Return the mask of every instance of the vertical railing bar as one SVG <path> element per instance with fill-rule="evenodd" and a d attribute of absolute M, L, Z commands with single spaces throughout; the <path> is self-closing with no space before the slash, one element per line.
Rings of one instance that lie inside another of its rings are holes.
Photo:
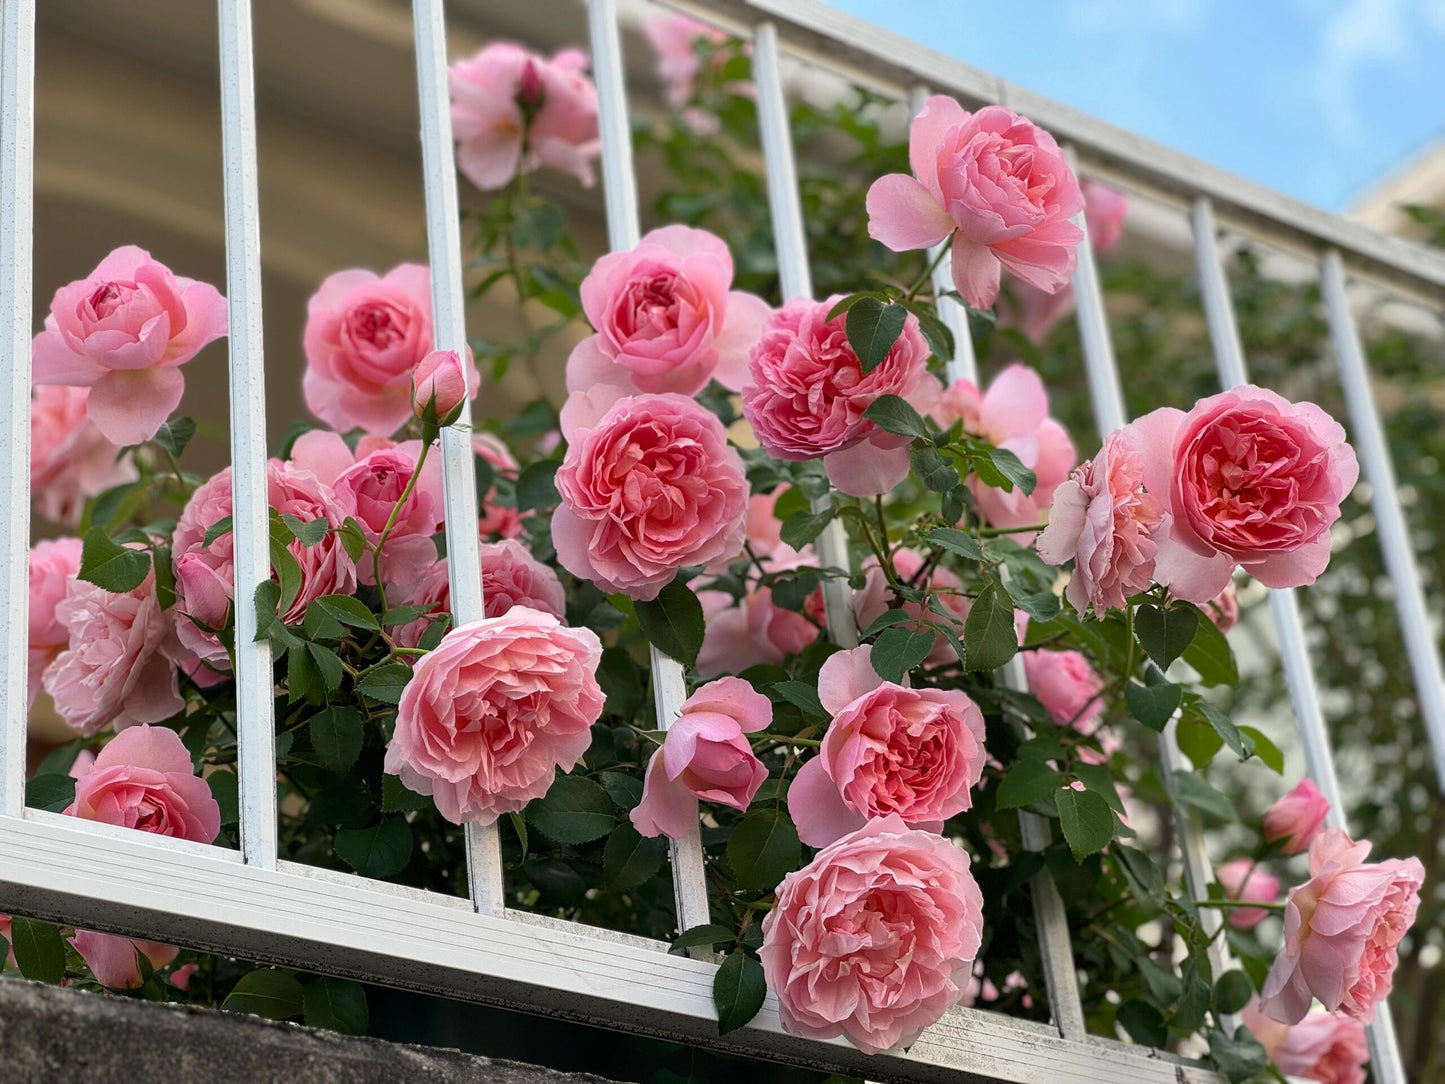
<path fill-rule="evenodd" d="M 634 248 L 640 237 L 639 212 L 626 92 L 625 75 L 615 0 L 589 0 L 589 27 L 593 56 L 593 73 L 598 92 L 603 185 L 610 247 L 615 251 Z M 669 843 L 679 932 L 710 922 L 705 864 L 698 825 L 685 836 Z M 688 693 L 684 665 L 654 647 L 650 648 L 651 679 L 658 728 L 665 731 L 675 722 Z M 689 953 L 701 959 L 709 955 L 707 948 L 695 948 Z"/>
<path fill-rule="evenodd" d="M 466 353 L 465 300 L 461 262 L 461 236 L 450 115 L 443 0 L 414 0 L 413 14 L 435 348 Z M 485 618 L 480 562 L 475 460 L 471 445 L 472 411 L 470 400 L 464 399 L 460 418 L 440 433 L 451 607 L 456 625 L 471 623 Z M 498 826 L 469 824 L 465 831 L 469 893 L 477 912 L 500 915 L 505 905 L 505 882 Z"/>
<path fill-rule="evenodd" d="M 1303 624 L 1293 589 L 1270 589 L 1269 596 L 1284 669 L 1309 774 L 1330 805 L 1327 823 L 1334 827 L 1348 828 L 1327 732 L 1320 707 Z M 1217 239 L 1217 231 L 1211 202 L 1202 196 L 1194 201 L 1191 216 L 1201 293 L 1221 384 L 1228 389 L 1248 382 L 1248 374 Z M 1367 1028 L 1373 1075 L 1378 1084 L 1405 1084 L 1405 1077 L 1387 1002 L 1376 1005 L 1376 1018 Z"/>
<path fill-rule="evenodd" d="M 256 642 L 255 591 L 270 578 L 268 493 L 258 187 L 251 13 L 250 0 L 219 0 L 219 30 L 227 274 L 229 379 L 234 538 L 235 652 L 241 850 L 247 863 L 272 869 L 277 859 L 277 830 L 273 660 L 269 641 Z"/>
<path fill-rule="evenodd" d="M 752 70 L 756 87 L 759 131 L 763 152 L 775 252 L 778 261 L 781 290 L 784 301 L 814 297 L 786 96 L 782 80 L 777 29 L 772 23 L 759 23 L 754 30 Z M 847 650 L 858 645 L 857 625 L 852 608 L 851 593 L 845 580 L 831 577 L 823 581 L 825 621 L 831 639 Z M 833 519 L 814 542 L 821 565 L 852 572 L 846 536 L 841 520 Z M 830 495 L 811 501 L 815 514 L 832 508 Z"/>
<path fill-rule="evenodd" d="M 1323 293 L 1340 370 L 1342 387 L 1351 415 L 1354 444 L 1369 483 L 1382 556 L 1396 589 L 1396 610 L 1420 705 L 1421 715 L 1432 748 L 1438 787 L 1445 793 L 1445 675 L 1434 639 L 1411 543 L 1408 523 L 1400 504 L 1392 462 L 1370 383 L 1367 361 L 1349 302 L 1343 262 L 1337 249 L 1324 254 L 1321 265 Z"/>

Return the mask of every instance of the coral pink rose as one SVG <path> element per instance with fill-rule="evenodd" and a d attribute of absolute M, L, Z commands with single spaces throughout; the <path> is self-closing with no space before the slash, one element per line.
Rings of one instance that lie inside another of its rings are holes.
<path fill-rule="evenodd" d="M 565 615 L 565 592 L 555 572 L 535 559 L 519 541 L 505 540 L 498 543 L 481 543 L 479 549 L 485 617 L 499 617 L 515 606 L 525 606 L 562 620 Z M 395 639 L 404 646 L 417 646 L 437 614 L 450 613 L 449 564 L 443 557 L 425 571 L 415 585 L 400 596 L 402 604 L 427 607 L 429 615 L 396 630 Z"/>
<path fill-rule="evenodd" d="M 138 479 L 138 472 L 130 458 L 118 459 L 119 447 L 104 437 L 87 415 L 88 388 L 65 386 L 42 386 L 33 388 L 30 427 L 30 474 L 32 498 L 39 513 L 53 522 L 72 525 L 79 522 L 86 500 L 112 487 Z"/>
<path fill-rule="evenodd" d="M 90 387 L 86 414 L 105 438 L 118 446 L 148 441 L 181 401 L 185 380 L 178 367 L 193 359 L 204 346 L 227 333 L 227 301 L 213 286 L 178 277 L 139 247 L 123 246 L 110 253 L 87 278 L 68 284 L 55 292 L 43 330 L 32 342 L 32 362 L 34 383 Z"/>
<path fill-rule="evenodd" d="M 1263 818 L 1262 837 L 1269 842 L 1282 841 L 1282 854 L 1293 855 L 1306 851 L 1323 828 L 1330 808 L 1329 802 L 1320 792 L 1312 780 L 1305 778 L 1288 793 L 1273 804 Z"/>
<path fill-rule="evenodd" d="M 1284 925 L 1285 944 L 1273 964 L 1261 992 L 1260 1010 L 1275 1020 L 1294 1025 L 1304 1018 L 1314 996 L 1331 1012 L 1338 1010 L 1367 1022 L 1373 1019 L 1375 1004 L 1389 994 L 1397 961 L 1397 944 L 1415 919 L 1425 872 L 1419 858 L 1366 863 L 1370 842 L 1352 842 L 1344 831 L 1330 827 L 1317 836 L 1309 848 L 1310 880 L 1288 892 Z"/>
<path fill-rule="evenodd" d="M 1219 594 L 1200 607 L 1204 613 L 1221 631 L 1226 633 L 1236 625 L 1240 616 L 1239 604 L 1235 585 L 1231 580 Z"/>
<path fill-rule="evenodd" d="M 550 526 L 559 561 L 574 575 L 639 600 L 652 600 L 681 567 L 730 560 L 742 551 L 749 489 L 739 454 L 729 444 L 719 419 L 694 401 L 678 394 L 632 396 L 618 400 L 594 425 L 570 431 L 568 452 L 555 478 L 561 501 Z"/>
<path fill-rule="evenodd" d="M 768 988 L 777 996 L 783 1027 L 792 1034 L 821 1039 L 842 1035 L 867 1054 L 908 1045 L 960 1000 L 981 943 L 983 897 L 971 873 L 967 852 L 933 834 L 908 828 L 900 817 L 892 815 L 872 821 L 823 850 L 804 868 L 787 876 L 778 888 L 776 904 L 764 919 L 761 957 Z"/>
<path fill-rule="evenodd" d="M 441 426 L 454 422 L 468 394 L 467 377 L 460 354 L 453 350 L 434 350 L 424 357 L 413 374 L 412 401 L 414 416 L 424 419 L 429 415 Z"/>
<path fill-rule="evenodd" d="M 480 500 L 479 532 L 482 538 L 516 538 L 521 532 L 521 516 L 516 508 L 497 504 L 498 490 L 494 484 Z M 505 444 L 491 433 L 475 432 L 472 440 L 474 453 L 489 465 L 496 475 L 516 480 L 520 472 L 520 465 Z"/>
<path fill-rule="evenodd" d="M 893 555 L 894 570 L 903 581 L 921 589 L 925 587 L 956 592 L 939 594 L 935 597 L 952 616 L 956 626 L 955 631 L 961 638 L 963 625 L 971 608 L 971 602 L 962 591 L 962 582 L 951 570 L 939 566 L 933 569 L 926 584 L 915 583 L 925 565 L 925 559 L 918 551 L 901 546 Z M 860 630 L 865 630 L 889 609 L 895 598 L 886 576 L 875 557 L 870 557 L 861 568 L 866 578 L 864 587 L 852 594 L 855 619 Z M 942 633 L 936 633 L 933 647 L 924 661 L 929 666 L 937 666 L 959 661 L 956 650 Z M 917 631 L 923 631 L 922 619 L 938 623 L 944 620 L 941 615 L 917 602 L 904 602 L 900 609 L 912 619 L 906 624 Z"/>
<path fill-rule="evenodd" d="M 803 843 L 822 847 L 873 818 L 896 814 L 909 825 L 939 832 L 945 820 L 972 807 L 971 789 L 980 779 L 985 759 L 983 714 L 971 698 L 958 690 L 912 689 L 882 681 L 872 667 L 870 645 L 832 655 L 819 672 L 819 699 L 833 717 L 817 755 L 802 767 L 788 792 L 788 805 Z"/>
<path fill-rule="evenodd" d="M 1268 587 L 1293 587 L 1312 584 L 1330 561 L 1330 526 L 1339 518 L 1341 502 L 1357 481 L 1358 464 L 1341 425 L 1313 403 L 1292 403 L 1271 391 L 1248 384 L 1202 400 L 1187 414 L 1172 408 L 1160 408 L 1132 423 L 1145 466 L 1145 484 L 1170 518 L 1158 537 L 1155 578 L 1185 600 L 1203 604 L 1217 595 L 1229 584 L 1236 563 Z"/>
<path fill-rule="evenodd" d="M 556 770 L 573 768 L 591 742 L 590 726 L 600 717 L 605 698 L 594 676 L 601 657 L 601 643 L 591 630 L 565 627 L 552 615 L 518 605 L 501 616 L 452 628 L 433 651 L 420 659 L 399 703 L 395 730 L 385 758 L 385 772 L 398 775 L 409 789 L 432 796 L 440 815 L 454 823 L 492 824 L 503 813 L 517 812 L 549 790 Z"/>
<path fill-rule="evenodd" d="M 78 777 L 73 804 L 64 811 L 69 815 L 165 836 L 212 843 L 220 831 L 220 810 L 207 783 L 195 774 L 191 758 L 176 732 L 165 728 L 142 725 L 119 732 L 99 753 L 89 771 Z"/>
<path fill-rule="evenodd" d="M 874 182 L 867 196 L 870 235 L 894 251 L 928 248 L 952 236 L 952 273 L 955 286 L 971 308 L 991 308 L 999 291 L 1001 269 L 1005 267 L 1028 284 L 1052 293 L 1071 280 L 1082 231 L 1069 220 L 1085 207 L 1081 189 L 1053 137 L 1004 107 L 991 105 L 971 115 L 950 97 L 932 96 L 914 119 L 910 128 L 909 155 L 913 176 L 892 173 Z"/>
<path fill-rule="evenodd" d="M 1163 518 L 1157 500 L 1143 489 L 1144 469 L 1140 452 L 1127 429 L 1109 434 L 1095 458 L 1079 468 L 1055 492 L 1047 526 L 1037 539 L 1038 556 L 1051 565 L 1061 565 L 1071 559 L 1076 563 L 1065 593 L 1080 615 L 1091 605 L 1097 617 L 1111 609 L 1124 609 L 1128 597 L 1151 587 L 1157 548 L 1153 534 Z"/>
<path fill-rule="evenodd" d="M 1295 1025 L 1286 1025 L 1271 1019 L 1259 1011 L 1257 999 L 1252 999 L 1240 1013 L 1240 1018 L 1264 1048 L 1271 1061 L 1283 1073 L 1290 1077 L 1327 1084 L 1365 1084 L 1367 1077 L 1365 1068 L 1369 1055 L 1364 1025 L 1358 1020 L 1340 1013 L 1313 1012 Z"/>
<path fill-rule="evenodd" d="M 642 801 L 630 813 L 631 822 L 642 836 L 680 839 L 697 825 L 699 799 L 745 811 L 769 774 L 751 748 L 747 735 L 766 729 L 772 723 L 772 703 L 739 677 L 725 677 L 702 686 L 683 703 L 679 717 L 667 731 L 662 747 L 654 752 L 646 769 Z"/>
<path fill-rule="evenodd" d="M 616 397 L 639 393 L 677 392 L 688 396 L 700 391 L 714 378 L 732 391 L 740 390 L 748 375 L 748 355 L 771 309 L 756 295 L 730 289 L 735 269 L 727 245 L 708 231 L 676 225 L 650 231 L 631 250 L 607 254 L 598 260 L 581 284 L 581 301 L 588 320 L 598 333 L 577 344 L 567 362 L 567 390 L 599 394 L 603 388 L 614 388 Z"/>
<path fill-rule="evenodd" d="M 1055 651 L 1037 649 L 1023 652 L 1023 663 L 1029 692 L 1041 703 L 1058 725 L 1071 727 L 1085 734 L 1093 733 L 1106 706 L 1102 696 L 1107 682 L 1082 653 L 1073 650 Z"/>
<path fill-rule="evenodd" d="M 356 567 L 359 583 L 375 584 L 374 549 L 396 506 L 415 473 L 422 446 L 420 441 L 413 441 L 377 450 L 361 457 L 337 476 L 331 489 L 344 517 L 352 517 L 359 523 L 369 548 Z M 443 489 L 439 456 L 432 454 L 422 466 L 421 474 L 393 524 L 381 556 L 382 579 L 385 584 L 414 584 L 439 559 L 433 537 L 444 525 Z"/>
<path fill-rule="evenodd" d="M 70 940 L 71 944 L 90 970 L 97 983 L 111 990 L 125 990 L 136 989 L 143 985 L 144 980 L 138 954 L 145 957 L 150 969 L 155 970 L 165 967 L 179 955 L 179 947 L 85 930 L 77 930 Z"/>
<path fill-rule="evenodd" d="M 32 706 L 40 689 L 44 670 L 69 646 L 69 632 L 58 616 L 57 609 L 79 572 L 83 547 L 81 540 L 73 538 L 38 541 L 30 550 L 28 560 L 28 674 L 27 707 Z"/>
<path fill-rule="evenodd" d="M 563 49 L 549 59 L 511 42 L 493 42 L 468 59 L 450 64 L 451 117 L 458 169 L 481 190 L 503 189 L 520 172 L 530 172 L 542 166 L 575 175 L 585 186 L 593 183 L 591 162 L 599 154 L 597 90 L 585 74 L 590 63 L 587 54 L 577 49 Z"/>
<path fill-rule="evenodd" d="M 882 362 L 865 375 L 845 333 L 845 314 L 826 318 L 837 297 L 825 301 L 793 300 L 769 316 L 749 359 L 749 376 L 743 394 L 744 413 L 763 447 L 774 457 L 793 461 L 824 458 L 830 479 L 841 491 L 858 497 L 885 493 L 908 476 L 910 439 L 885 432 L 863 414 L 880 396 L 896 394 L 921 411 L 929 410 L 939 391 L 937 381 L 925 371 L 931 352 L 914 316 L 908 316 L 902 333 Z"/>
<path fill-rule="evenodd" d="M 945 391 L 930 415 L 944 429 L 961 420 L 964 432 L 1014 453 L 1036 476 L 1036 487 L 1030 495 L 1016 487 L 1010 492 L 986 485 L 974 475 L 967 482 L 984 519 L 994 527 L 1016 527 L 1038 523 L 1054 500 L 1056 490 L 1068 477 L 1077 460 L 1076 450 L 1065 428 L 1049 416 L 1048 395 L 1037 371 L 1016 362 L 1002 370 L 983 394 L 970 381 L 958 380 Z M 1010 536 L 1023 545 L 1031 541 L 1033 536 L 1025 532 Z"/>
<path fill-rule="evenodd" d="M 1279 879 L 1271 873 L 1258 867 L 1248 858 L 1236 858 L 1225 863 L 1215 870 L 1215 879 L 1224 888 L 1226 899 L 1274 903 L 1278 900 L 1280 885 Z M 1239 929 L 1251 929 L 1268 916 L 1269 911 L 1264 908 L 1229 908 L 1228 917 L 1230 924 Z"/>
<path fill-rule="evenodd" d="M 725 591 L 707 590 L 697 592 L 705 618 L 705 636 L 697 657 L 696 670 L 699 676 L 706 678 L 738 673 L 754 665 L 782 663 L 786 657 L 797 653 L 818 638 L 819 629 L 801 614 L 777 606 L 768 587 L 754 587 L 736 601 Z"/>

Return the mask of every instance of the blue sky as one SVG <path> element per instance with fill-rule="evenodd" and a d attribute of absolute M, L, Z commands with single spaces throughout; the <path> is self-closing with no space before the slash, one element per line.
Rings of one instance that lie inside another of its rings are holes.
<path fill-rule="evenodd" d="M 1445 0 L 829 0 L 833 5 L 1062 102 L 1327 209 L 1343 211 L 1354 197 L 1426 145 L 1445 136 Z"/>

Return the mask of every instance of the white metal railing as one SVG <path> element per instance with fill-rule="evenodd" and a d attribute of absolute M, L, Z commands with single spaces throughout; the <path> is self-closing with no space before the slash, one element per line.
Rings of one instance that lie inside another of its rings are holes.
<path fill-rule="evenodd" d="M 0 386 L 0 435 L 13 452 L 0 462 L 0 487 L 12 510 L 0 525 L 5 660 L 0 678 L 0 910 L 416 989 L 567 1016 L 622 1029 L 876 1078 L 1099 1082 L 1135 1084 L 1215 1080 L 1211 1071 L 1169 1055 L 1085 1034 L 1063 906 L 1045 874 L 1035 885 L 1035 903 L 1054 1025 L 956 1009 L 906 1051 L 866 1057 L 844 1043 L 802 1040 L 783 1033 L 772 997 L 752 1025 L 723 1037 L 715 1033 L 711 961 L 669 955 L 663 943 L 507 910 L 497 831 L 468 830 L 468 900 L 277 861 L 270 647 L 255 641 L 252 607 L 237 606 L 236 664 L 242 849 L 237 853 L 24 809 L 25 671 L 33 136 L 34 0 L 0 0 L 0 352 L 7 378 Z M 925 86 L 971 106 L 1004 102 L 1053 132 L 1088 170 L 1190 209 L 1207 318 L 1222 385 L 1243 383 L 1247 375 L 1216 243 L 1216 210 L 1233 227 L 1319 258 L 1330 325 L 1414 675 L 1438 770 L 1445 781 L 1445 687 L 1345 286 L 1348 272 L 1438 307 L 1445 290 L 1445 258 L 1310 208 L 1067 109 L 809 0 L 668 0 L 751 41 L 762 143 L 783 293 L 788 298 L 812 295 L 781 69 L 782 50 L 916 105 Z M 222 86 L 237 599 L 248 599 L 269 575 L 256 147 L 249 0 L 218 0 Z M 465 349 L 464 304 L 441 0 L 413 0 L 436 346 Z M 600 111 L 604 190 L 611 247 L 630 248 L 638 237 L 638 211 L 615 1 L 591 0 L 589 20 Z M 474 469 L 465 416 L 442 434 L 447 521 L 453 607 L 460 623 L 482 616 Z M 1311 774 L 1343 824 L 1343 813 L 1298 609 L 1290 591 L 1274 591 L 1271 600 L 1293 706 Z M 1097 272 L 1085 242 L 1074 282 L 1087 375 L 1099 431 L 1105 434 L 1126 420 Z M 695 834 L 671 848 L 679 921 L 683 929 L 708 920 L 700 842 Z M 654 651 L 652 677 L 660 727 L 671 723 L 687 691 L 681 665 Z M 1405 1081 L 1384 1005 L 1370 1033 L 1376 1079 L 1385 1084 Z M 1211 869 L 1197 822 L 1182 815 L 1179 833 L 1186 879 L 1198 894 Z M 977 379 L 965 312 L 945 298 L 939 311 L 956 335 L 950 376 Z M 844 586 L 830 579 L 828 628 L 844 644 L 857 636 Z M 824 564 L 848 565 L 843 537 L 825 532 L 818 544 Z M 1161 746 L 1166 769 L 1181 763 L 1169 729 Z M 1033 846 L 1046 843 L 1047 824 L 1024 822 Z M 948 285 L 946 260 L 935 281 Z"/>

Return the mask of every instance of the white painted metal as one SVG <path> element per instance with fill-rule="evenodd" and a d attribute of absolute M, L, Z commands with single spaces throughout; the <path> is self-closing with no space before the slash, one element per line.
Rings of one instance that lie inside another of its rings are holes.
<path fill-rule="evenodd" d="M 5 369 L 0 387 L 0 443 L 8 452 L 0 461 L 0 501 L 11 509 L 0 525 L 0 620 L 4 621 L 3 660 L 0 667 L 0 816 L 20 816 L 24 810 L 27 727 L 27 689 L 30 412 L 30 356 L 32 308 L 33 184 L 34 0 L 0 0 L 0 363 Z"/>
<path fill-rule="evenodd" d="M 1372 392 L 1366 358 L 1350 307 L 1343 263 L 1337 249 L 1326 252 L 1321 265 L 1323 291 L 1345 396 L 1351 415 L 1351 438 L 1370 486 L 1372 505 L 1378 526 L 1378 538 L 1384 561 L 1396 590 L 1396 610 L 1419 701 L 1421 717 L 1430 740 L 1439 786 L 1445 791 L 1445 679 L 1411 544 L 1409 526 L 1399 501 L 1393 467 L 1380 416 Z"/>
<path fill-rule="evenodd" d="M 449 102 L 443 0 L 414 0 L 413 9 L 435 347 L 464 353 L 468 350 L 465 327 L 465 298 L 461 266 L 461 242 Z M 466 400 L 456 423 L 443 429 L 440 439 L 446 519 L 446 536 L 452 612 L 459 626 L 485 617 L 480 565 L 475 460 L 471 445 L 472 407 Z M 466 840 L 469 892 L 476 909 L 488 913 L 499 913 L 504 905 L 505 887 L 499 830 L 495 826 L 467 825 Z"/>
<path fill-rule="evenodd" d="M 254 600 L 257 588 L 270 579 L 269 525 L 260 249 L 251 13 L 249 0 L 220 0 L 218 6 L 226 234 L 229 368 L 233 506 L 236 687 L 241 848 L 247 862 L 263 867 L 273 867 L 277 858 L 276 788 L 273 659 L 269 641 L 256 642 L 257 621 Z"/>

